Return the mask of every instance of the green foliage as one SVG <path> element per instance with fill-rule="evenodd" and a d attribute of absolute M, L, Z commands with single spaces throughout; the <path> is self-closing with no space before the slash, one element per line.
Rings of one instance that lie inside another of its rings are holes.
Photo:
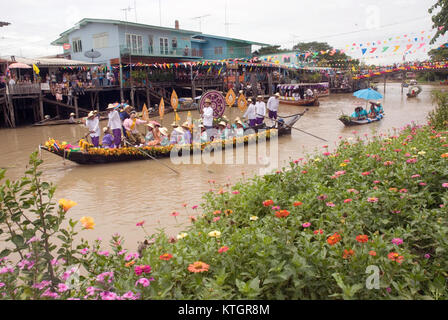
<path fill-rule="evenodd" d="M 434 126 L 439 129 L 446 128 L 448 125 L 448 93 L 437 90 L 432 91 L 432 98 L 433 104 L 436 104 L 436 108 L 428 114 L 428 118 L 429 122 Z"/>
<path fill-rule="evenodd" d="M 170 237 L 161 230 L 147 238 L 139 248 L 139 255 L 125 253 L 122 236 L 114 235 L 109 244 L 111 251 L 103 250 L 100 239 L 91 244 L 84 241 L 72 250 L 76 222 L 71 221 L 69 230 L 59 232 L 59 216 L 64 214 L 62 207 L 52 219 L 51 200 L 37 200 L 41 194 L 50 199 L 54 191 L 53 187 L 38 180 L 37 162 L 27 173 L 28 177 L 16 182 L 6 181 L 1 188 L 1 225 L 10 245 L 4 256 L 19 252 L 25 257 L 15 266 L 4 260 L 0 260 L 0 298 L 11 299 L 77 298 L 91 299 L 257 299 L 447 299 L 448 242 L 447 238 L 448 174 L 447 131 L 438 131 L 428 126 L 421 127 L 409 125 L 400 132 L 340 141 L 338 148 L 332 154 L 325 149 L 322 156 L 292 161 L 289 166 L 275 173 L 242 180 L 238 184 L 221 186 L 210 180 L 210 192 L 205 194 L 200 213 L 193 224 L 176 237 Z M 56 234 L 64 244 L 60 255 L 83 271 L 78 279 L 66 279 L 73 271 L 55 272 L 55 287 L 44 287 L 42 280 L 51 279 L 48 262 L 55 249 L 47 251 L 43 242 L 27 242 L 35 234 L 48 239 L 49 248 L 56 247 L 50 242 Z M 379 289 L 366 289 L 368 266 L 376 266 L 379 270 Z M 209 266 L 197 273 L 191 272 L 190 265 L 200 260 Z M 42 266 L 28 268 L 22 260 L 39 260 Z M 327 240 L 337 232 L 341 239 L 334 243 Z M 280 209 L 289 213 L 285 218 L 276 217 Z M 51 226 L 45 237 L 40 229 L 44 226 Z M 358 235 L 368 236 L 368 241 L 359 241 Z M 37 257 L 27 258 L 27 254 L 35 252 Z M 25 225 L 31 233 L 25 234 Z M 164 254 L 172 255 L 163 260 Z"/>
<path fill-rule="evenodd" d="M 274 46 L 266 46 L 261 48 L 253 53 L 253 55 L 258 56 L 266 55 L 271 54 L 280 53 L 290 51 L 287 49 L 280 49 L 280 45 L 276 45 Z"/>
<path fill-rule="evenodd" d="M 438 38 L 442 36 L 446 33 L 448 25 L 448 0 L 438 0 L 434 5 L 429 8 L 428 13 L 433 14 L 432 19 L 433 25 L 433 29 L 436 29 L 436 32 L 431 41 L 430 44 L 434 44 Z M 443 30 L 438 28 L 443 27 Z"/>

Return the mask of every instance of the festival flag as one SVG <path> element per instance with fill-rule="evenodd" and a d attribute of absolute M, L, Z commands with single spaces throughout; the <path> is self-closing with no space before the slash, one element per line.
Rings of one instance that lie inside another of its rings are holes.
<path fill-rule="evenodd" d="M 187 118 L 188 125 L 191 126 L 192 124 L 192 116 L 190 111 L 188 111 Z"/>
<path fill-rule="evenodd" d="M 159 112 L 160 120 L 163 120 L 165 109 L 164 100 L 162 96 L 159 106 Z"/>
<path fill-rule="evenodd" d="M 385 47 L 383 47 L 383 51 L 382 51 L 384 54 L 385 50 L 386 52 L 389 47 L 387 46 Z"/>
<path fill-rule="evenodd" d="M 179 103 L 178 97 L 176 92 L 173 88 L 173 91 L 171 95 L 171 105 L 175 111 L 177 110 Z"/>
<path fill-rule="evenodd" d="M 176 110 L 175 112 L 175 123 L 178 124 L 179 124 L 179 123 L 181 119 Z"/>
<path fill-rule="evenodd" d="M 414 45 L 410 44 L 408 46 L 407 44 L 406 51 L 407 51 Z"/>
<path fill-rule="evenodd" d="M 363 48 L 362 51 L 363 56 L 365 53 L 366 53 L 367 49 L 368 48 Z"/>
<path fill-rule="evenodd" d="M 229 90 L 226 96 L 226 102 L 228 106 L 233 106 L 236 100 L 236 95 L 234 91 L 232 90 L 234 89 L 229 89 Z"/>
<path fill-rule="evenodd" d="M 220 75 L 223 68 L 222 66 L 219 70 L 218 75 Z"/>
<path fill-rule="evenodd" d="M 396 52 L 400 47 L 401 46 L 397 46 L 393 47 L 395 48 L 393 52 Z"/>
<path fill-rule="evenodd" d="M 247 101 L 244 95 L 245 94 L 241 94 L 238 99 L 237 105 L 238 103 L 238 109 L 239 107 L 240 111 L 245 112 L 245 111 L 247 107 Z"/>
<path fill-rule="evenodd" d="M 142 119 L 146 121 L 149 121 L 149 113 L 146 105 L 145 103 L 142 109 Z"/>
<path fill-rule="evenodd" d="M 368 53 L 373 53 L 378 49 L 376 48 L 372 48 L 370 52 Z"/>
<path fill-rule="evenodd" d="M 36 66 L 38 65 L 33 64 L 33 69 L 36 74 L 39 75 L 40 71 L 40 69 Z"/>

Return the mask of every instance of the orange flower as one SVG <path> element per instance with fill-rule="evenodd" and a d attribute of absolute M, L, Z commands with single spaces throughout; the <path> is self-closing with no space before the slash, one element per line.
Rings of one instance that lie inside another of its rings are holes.
<path fill-rule="evenodd" d="M 174 256 L 168 253 L 164 253 L 166 254 L 162 254 L 159 258 L 161 260 L 169 261 L 169 260 Z"/>
<path fill-rule="evenodd" d="M 133 261 L 131 261 L 125 264 L 125 267 L 129 267 L 135 264 L 135 263 L 134 259 Z"/>
<path fill-rule="evenodd" d="M 373 251 L 369 251 L 369 255 L 374 256 L 378 255 L 377 254 L 376 252 L 372 250 Z"/>
<path fill-rule="evenodd" d="M 275 216 L 279 218 L 287 218 L 285 217 L 289 216 L 290 212 L 289 212 L 286 210 L 279 210 L 281 211 L 276 211 L 276 212 Z"/>
<path fill-rule="evenodd" d="M 448 153 L 445 153 L 440 156 L 443 158 L 448 158 Z"/>
<path fill-rule="evenodd" d="M 273 205 L 274 203 L 274 201 L 272 200 L 267 200 L 263 202 L 263 206 L 268 207 Z"/>
<path fill-rule="evenodd" d="M 361 243 L 369 242 L 368 241 L 368 236 L 366 235 L 358 235 L 357 237 L 356 235 L 356 240 Z"/>
<path fill-rule="evenodd" d="M 213 212 L 214 215 L 218 215 L 222 213 L 221 212 L 220 210 L 217 210 Z"/>
<path fill-rule="evenodd" d="M 200 261 L 196 261 L 188 266 L 188 271 L 192 272 L 193 273 L 199 273 L 208 271 L 210 266 L 209 265 L 205 263 Z"/>
<path fill-rule="evenodd" d="M 60 199 L 59 202 L 59 206 L 63 208 L 64 212 L 66 212 L 71 208 L 76 205 L 77 205 L 77 203 L 71 200 L 64 199 Z"/>
<path fill-rule="evenodd" d="M 402 255 L 401 257 L 398 253 L 392 252 L 388 254 L 388 259 L 389 259 L 396 262 L 400 264 L 403 262 L 404 258 Z"/>
<path fill-rule="evenodd" d="M 334 234 L 328 237 L 327 239 L 327 243 L 331 245 L 333 245 L 337 243 L 341 240 L 341 236 L 337 233 L 334 233 Z"/>
<path fill-rule="evenodd" d="M 228 209 L 224 211 L 225 215 L 227 216 L 233 213 L 233 211 L 229 209 Z"/>
<path fill-rule="evenodd" d="M 294 206 L 297 207 L 297 206 L 301 206 L 303 203 L 299 201 L 295 202 L 294 201 Z"/>
<path fill-rule="evenodd" d="M 355 253 L 354 252 L 352 249 L 347 250 L 346 248 L 343 253 L 343 258 L 346 259 L 351 258 L 349 257 L 354 256 Z"/>
<path fill-rule="evenodd" d="M 95 223 L 94 224 L 94 219 L 91 217 L 85 217 L 85 216 L 81 218 L 80 221 L 82 224 L 84 229 L 94 229 Z"/>

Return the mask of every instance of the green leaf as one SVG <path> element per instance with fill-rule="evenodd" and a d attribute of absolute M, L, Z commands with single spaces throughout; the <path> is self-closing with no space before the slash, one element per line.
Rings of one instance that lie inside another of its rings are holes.
<path fill-rule="evenodd" d="M 24 238 L 20 235 L 15 235 L 11 237 L 11 241 L 18 247 L 22 247 L 24 244 Z"/>

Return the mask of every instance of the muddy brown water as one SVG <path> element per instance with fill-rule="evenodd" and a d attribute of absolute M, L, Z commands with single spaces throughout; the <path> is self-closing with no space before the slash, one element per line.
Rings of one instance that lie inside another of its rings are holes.
<path fill-rule="evenodd" d="M 156 161 L 141 161 L 113 164 L 85 166 L 76 164 L 43 151 L 43 178 L 57 185 L 56 199 L 67 198 L 79 203 L 69 211 L 68 217 L 78 221 L 83 216 L 92 216 L 95 220 L 96 226 L 94 230 L 80 231 L 80 237 L 91 240 L 101 237 L 106 244 L 114 232 L 125 236 L 125 247 L 135 251 L 138 242 L 145 237 L 144 231 L 135 224 L 144 220 L 146 229 L 150 234 L 159 228 L 164 228 L 168 235 L 175 235 L 189 225 L 189 215 L 198 215 L 200 211 L 192 210 L 192 206 L 200 204 L 203 194 L 211 188 L 208 180 L 216 180 L 216 184 L 234 183 L 244 177 L 249 177 L 259 173 L 262 164 L 252 165 L 247 164 L 173 165 L 168 158 L 161 161 L 179 171 L 180 175 L 175 174 Z M 334 94 L 320 100 L 320 108 L 310 107 L 308 113 L 294 126 L 329 141 L 325 142 L 293 129 L 291 136 L 280 137 L 278 151 L 279 167 L 286 166 L 291 159 L 296 159 L 317 150 L 321 154 L 323 145 L 335 146 L 340 136 L 345 137 L 355 136 L 352 131 L 356 130 L 358 135 L 386 132 L 403 126 L 414 121 L 422 124 L 426 122 L 427 113 L 434 108 L 431 102 L 430 93 L 432 89 L 445 89 L 436 85 L 423 85 L 423 91 L 418 98 L 410 99 L 406 97 L 406 87 L 402 95 L 400 84 L 388 84 L 383 104 L 387 116 L 383 121 L 362 126 L 346 127 L 337 119 L 341 113 L 350 114 L 359 101 L 350 94 Z M 43 127 L 27 127 L 15 129 L 1 129 L 1 144 L 0 167 L 7 168 L 7 179 L 18 179 L 24 172 L 31 152 L 50 137 L 63 141 L 74 142 L 86 134 L 86 129 L 80 125 L 62 125 Z M 279 115 L 289 115 L 302 112 L 305 108 L 286 105 L 280 105 Z M 243 115 L 236 107 L 226 111 L 227 118 L 232 119 Z M 174 114 L 167 114 L 162 124 L 168 127 L 173 121 Z M 176 219 L 170 214 L 177 210 L 180 214 Z M 181 113 L 182 122 L 186 120 L 187 113 Z M 198 112 L 192 112 L 193 117 L 198 117 Z M 187 208 L 181 207 L 184 202 L 188 204 Z M 378 89 L 383 94 L 383 85 Z"/>

